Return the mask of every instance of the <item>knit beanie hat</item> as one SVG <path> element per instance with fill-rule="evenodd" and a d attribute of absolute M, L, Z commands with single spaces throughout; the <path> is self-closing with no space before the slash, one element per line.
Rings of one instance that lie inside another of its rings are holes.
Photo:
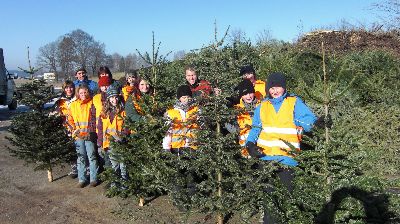
<path fill-rule="evenodd" d="M 99 88 L 101 86 L 109 86 L 111 85 L 111 81 L 110 77 L 106 76 L 103 76 L 99 78 L 98 84 Z"/>
<path fill-rule="evenodd" d="M 188 96 L 192 97 L 192 93 L 191 88 L 187 85 L 184 85 L 180 86 L 177 90 L 177 98 L 179 99 L 183 96 Z"/>
<path fill-rule="evenodd" d="M 270 74 L 267 80 L 266 88 L 266 92 L 268 93 L 270 88 L 275 87 L 281 87 L 285 89 L 286 91 L 286 79 L 284 74 L 282 73 L 277 72 L 275 73 Z"/>
<path fill-rule="evenodd" d="M 251 81 L 246 79 L 242 81 L 239 84 L 236 89 L 237 89 L 239 93 L 239 97 L 241 97 L 249 93 L 255 93 L 255 90 L 253 85 Z"/>
<path fill-rule="evenodd" d="M 109 87 L 106 92 L 107 99 L 111 97 L 112 96 L 117 96 L 119 95 L 119 91 L 113 87 Z"/>
<path fill-rule="evenodd" d="M 253 67 L 254 66 L 248 65 L 244 66 L 240 69 L 240 76 L 243 76 L 245 74 L 249 74 L 251 73 L 255 75 L 255 71 Z"/>

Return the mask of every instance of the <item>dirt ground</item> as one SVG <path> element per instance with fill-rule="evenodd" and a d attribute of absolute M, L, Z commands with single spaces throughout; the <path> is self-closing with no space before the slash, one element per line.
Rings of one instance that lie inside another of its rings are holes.
<path fill-rule="evenodd" d="M 51 184 L 47 180 L 47 175 L 46 171 L 33 171 L 32 166 L 25 166 L 23 161 L 11 156 L 7 148 L 9 145 L 5 137 L 10 135 L 7 130 L 10 124 L 10 118 L 13 114 L 27 109 L 23 107 L 19 107 L 16 111 L 11 112 L 6 108 L 0 108 L 0 223 L 4 224 L 11 223 L 50 223 L 54 224 L 59 223 L 138 223 L 142 224 L 151 223 L 215 223 L 215 216 L 206 216 L 203 214 L 193 214 L 188 217 L 181 213 L 172 205 L 167 196 L 161 196 L 149 202 L 143 207 L 139 207 L 134 199 L 108 198 L 105 195 L 104 183 L 94 188 L 86 187 L 82 189 L 76 187 L 77 179 L 72 179 L 66 175 L 69 171 L 68 167 L 54 169 L 54 176 L 55 180 Z M 241 223 L 238 218 L 233 218 L 227 223 Z"/>

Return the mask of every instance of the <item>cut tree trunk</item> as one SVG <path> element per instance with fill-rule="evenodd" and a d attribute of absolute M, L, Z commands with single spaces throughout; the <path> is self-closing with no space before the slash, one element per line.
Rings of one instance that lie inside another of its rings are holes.
<path fill-rule="evenodd" d="M 139 201 L 139 206 L 142 207 L 144 206 L 144 200 L 145 202 L 144 198 L 140 198 Z"/>
<path fill-rule="evenodd" d="M 53 182 L 53 178 L 52 169 L 50 168 L 51 169 L 47 170 L 48 177 L 48 181 L 51 182 Z"/>

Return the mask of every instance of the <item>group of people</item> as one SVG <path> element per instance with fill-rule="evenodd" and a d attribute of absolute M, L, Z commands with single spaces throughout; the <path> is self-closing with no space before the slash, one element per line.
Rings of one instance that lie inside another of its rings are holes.
<path fill-rule="evenodd" d="M 96 187 L 99 183 L 97 175 L 101 166 L 111 166 L 123 178 L 127 178 L 124 164 L 119 163 L 112 153 L 112 149 L 110 146 L 110 139 L 120 140 L 123 135 L 129 134 L 129 131 L 123 128 L 124 119 L 128 110 L 132 117 L 138 114 L 136 105 L 133 101 L 146 94 L 152 94 L 151 88 L 148 80 L 138 76 L 136 72 L 131 72 L 126 74 L 126 83 L 124 84 L 114 79 L 109 68 L 105 66 L 99 68 L 98 73 L 98 83 L 88 79 L 86 70 L 83 68 L 78 69 L 75 74 L 76 80 L 72 81 L 68 80 L 63 83 L 61 97 L 55 104 L 55 111 L 64 117 L 65 126 L 76 144 L 77 159 L 71 162 L 71 166 L 72 170 L 69 175 L 74 178 L 78 177 L 78 187 L 82 188 L 88 184 L 92 187 Z"/>
<path fill-rule="evenodd" d="M 124 164 L 119 163 L 114 157 L 110 145 L 111 138 L 117 141 L 130 132 L 123 127 L 124 118 L 128 116 L 134 120 L 140 117 L 141 113 L 136 102 L 142 95 L 154 93 L 148 81 L 138 76 L 136 72 L 126 73 L 126 81 L 124 85 L 113 79 L 110 70 L 106 67 L 100 67 L 98 74 L 99 79 L 98 83 L 88 80 L 85 69 L 76 70 L 76 78 L 75 82 L 67 81 L 63 84 L 63 95 L 56 104 L 60 114 L 65 116 L 66 126 L 71 134 L 75 141 L 77 156 L 77 167 L 78 187 L 84 187 L 87 183 L 94 188 L 99 183 L 97 177 L 99 169 L 97 154 L 101 155 L 102 163 L 110 165 L 123 178 L 128 179 Z M 255 69 L 251 66 L 243 66 L 240 71 L 242 80 L 235 89 L 238 95 L 227 98 L 227 105 L 238 110 L 238 114 L 235 123 L 238 130 L 238 142 L 242 147 L 242 156 L 246 158 L 255 158 L 267 161 L 273 161 L 283 164 L 286 168 L 278 170 L 276 174 L 290 192 L 292 188 L 293 172 L 291 168 L 298 164 L 291 150 L 300 150 L 300 143 L 302 134 L 311 130 L 317 120 L 317 118 L 306 104 L 298 97 L 286 91 L 286 76 L 279 72 L 270 74 L 266 81 L 257 80 Z M 169 122 L 169 128 L 162 142 L 163 149 L 179 154 L 186 150 L 197 149 L 195 130 L 199 129 L 197 113 L 202 107 L 195 99 L 199 97 L 204 98 L 213 94 L 217 95 L 222 91 L 217 88 L 213 88 L 208 81 L 199 79 L 194 66 L 186 66 L 185 71 L 186 85 L 179 86 L 177 90 L 177 100 L 173 108 L 166 110 L 165 116 Z M 89 181 L 85 171 L 89 167 Z M 266 214 L 266 220 L 274 219 Z M 96 152 L 99 147 L 100 153 Z"/>

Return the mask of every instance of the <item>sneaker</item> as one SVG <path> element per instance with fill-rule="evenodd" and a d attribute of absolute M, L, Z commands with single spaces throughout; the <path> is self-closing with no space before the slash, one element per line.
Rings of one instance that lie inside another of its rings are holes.
<path fill-rule="evenodd" d="M 85 182 L 80 182 L 77 184 L 77 188 L 84 188 L 86 184 Z"/>
<path fill-rule="evenodd" d="M 94 182 L 90 182 L 89 186 L 90 184 L 90 187 L 95 187 L 99 184 L 98 181 L 92 181 Z"/>

